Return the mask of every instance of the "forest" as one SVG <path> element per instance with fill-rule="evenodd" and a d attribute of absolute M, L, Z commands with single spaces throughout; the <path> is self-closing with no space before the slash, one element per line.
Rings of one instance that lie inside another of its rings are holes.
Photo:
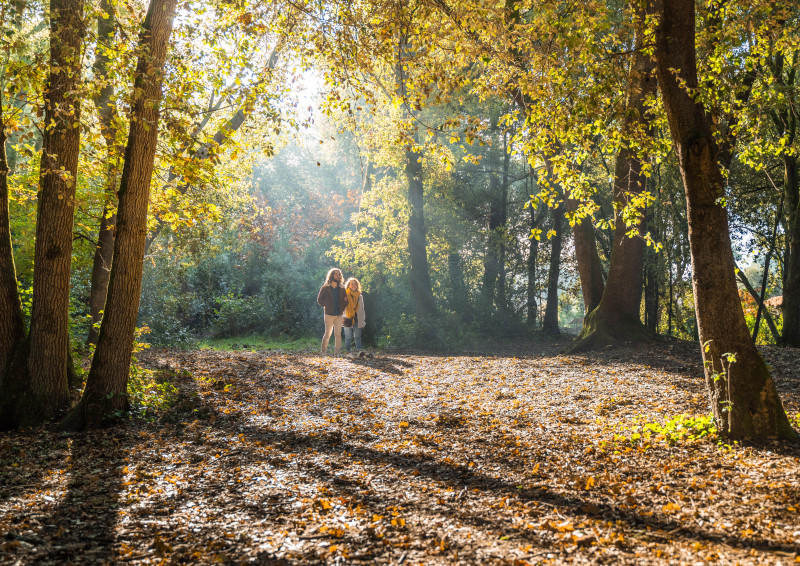
<path fill-rule="evenodd" d="M 0 564 L 85 562 L 310 564 L 797 563 L 800 541 L 800 192 L 798 128 L 800 7 L 794 0 L 479 0 L 274 0 L 0 0 L 0 526 Z M 332 267 L 361 281 L 366 317 L 360 358 L 319 351 L 325 323 L 316 296 Z"/>

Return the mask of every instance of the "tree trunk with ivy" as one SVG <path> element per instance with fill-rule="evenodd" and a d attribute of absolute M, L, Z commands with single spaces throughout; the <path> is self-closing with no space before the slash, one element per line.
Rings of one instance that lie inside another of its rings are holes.
<path fill-rule="evenodd" d="M 757 350 L 746 325 L 736 285 L 727 214 L 724 201 L 724 180 L 717 158 L 719 151 L 710 126 L 712 119 L 703 106 L 691 93 L 698 88 L 695 43 L 695 0 L 651 0 L 649 6 L 657 20 L 655 51 L 659 83 L 686 193 L 695 306 L 705 370 L 705 379 L 716 424 L 721 433 L 735 439 L 797 436 L 786 416 L 769 371 Z"/>
<path fill-rule="evenodd" d="M 106 307 L 94 356 L 83 395 L 79 403 L 62 423 L 63 428 L 71 430 L 98 427 L 114 421 L 117 416 L 128 409 L 127 387 L 140 297 L 143 268 L 143 258 L 147 233 L 147 211 L 158 136 L 164 65 L 176 8 L 177 0 L 151 0 L 140 40 L 140 53 L 133 90 L 141 95 L 136 97 L 131 116 L 131 122 L 119 192 L 119 202 L 113 264 L 110 277 Z"/>

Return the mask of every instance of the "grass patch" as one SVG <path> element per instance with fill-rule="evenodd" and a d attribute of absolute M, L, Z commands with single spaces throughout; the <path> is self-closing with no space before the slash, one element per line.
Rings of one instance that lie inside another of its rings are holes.
<path fill-rule="evenodd" d="M 308 337 L 292 338 L 283 336 L 273 337 L 268 337 L 256 335 L 235 337 L 206 339 L 200 342 L 199 349 L 208 349 L 218 351 L 233 351 L 237 350 L 254 351 L 277 350 L 297 352 L 318 350 L 320 346 L 319 339 L 315 337 Z"/>

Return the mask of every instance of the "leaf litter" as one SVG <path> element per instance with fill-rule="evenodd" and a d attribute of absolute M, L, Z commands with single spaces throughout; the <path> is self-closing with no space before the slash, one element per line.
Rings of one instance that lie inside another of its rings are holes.
<path fill-rule="evenodd" d="M 376 352 L 372 359 L 266 352 L 150 351 L 141 362 L 175 390 L 173 403 L 150 419 L 138 418 L 111 429 L 69 436 L 37 428 L 0 435 L 0 564 L 126 563 L 167 564 L 784 564 L 800 562 L 800 444 L 791 441 L 755 445 L 725 444 L 708 428 L 708 408 L 697 343 L 667 341 L 651 347 L 607 350 L 579 356 L 558 355 L 561 344 L 507 344 L 488 355 L 477 353 L 452 355 Z M 800 377 L 795 350 L 764 349 L 787 411 L 797 426 L 800 407 Z"/>

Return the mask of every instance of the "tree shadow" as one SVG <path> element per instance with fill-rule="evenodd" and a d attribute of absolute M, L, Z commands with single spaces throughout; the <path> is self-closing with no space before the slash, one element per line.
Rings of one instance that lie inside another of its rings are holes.
<path fill-rule="evenodd" d="M 378 355 L 371 358 L 367 357 L 355 357 L 349 359 L 350 363 L 354 365 L 366 367 L 380 371 L 388 374 L 401 375 L 404 373 L 403 368 L 409 368 L 414 367 L 413 363 L 401 359 Z"/>
<path fill-rule="evenodd" d="M 71 435 L 71 453 L 66 472 L 69 476 L 69 481 L 62 499 L 50 513 L 40 533 L 44 541 L 39 558 L 41 562 L 72 563 L 91 561 L 103 563 L 115 561 L 116 528 L 119 516 L 120 499 L 126 462 L 133 444 L 130 433 L 124 426 L 109 429 Z"/>
<path fill-rule="evenodd" d="M 630 507 L 620 498 L 606 495 L 605 499 L 579 490 L 559 493 L 531 487 L 521 488 L 516 482 L 492 476 L 464 465 L 446 462 L 443 458 L 422 454 L 409 454 L 368 446 L 377 436 L 365 430 L 348 432 L 335 425 L 321 425 L 309 433 L 273 427 L 269 420 L 256 425 L 244 415 L 221 414 L 213 404 L 198 395 L 195 408 L 218 428 L 229 428 L 230 436 L 242 435 L 250 441 L 278 447 L 283 454 L 299 453 L 305 450 L 326 455 L 346 465 L 363 463 L 380 467 L 389 464 L 397 473 L 385 472 L 393 477 L 409 474 L 454 486 L 464 499 L 449 499 L 439 505 L 432 505 L 430 499 L 425 500 L 427 512 L 442 517 L 456 518 L 462 523 L 484 529 L 506 530 L 511 537 L 546 546 L 547 541 L 537 534 L 511 530 L 506 519 L 484 507 L 476 513 L 467 512 L 462 504 L 474 489 L 493 492 L 497 497 L 514 497 L 520 501 L 558 508 L 567 517 L 579 522 L 587 517 L 603 521 L 618 521 L 622 529 L 657 531 L 651 537 L 683 538 L 691 542 L 722 544 L 739 549 L 794 552 L 792 545 L 748 537 L 736 537 L 715 527 L 688 524 L 664 514 L 652 513 L 653 506 Z M 308 386 L 317 383 L 320 365 L 307 363 L 298 355 L 289 362 L 270 367 L 268 379 L 250 372 L 240 385 L 245 388 L 252 388 L 255 395 L 274 395 L 292 385 Z M 398 504 L 391 495 L 366 492 L 361 485 L 333 472 L 331 468 L 306 460 L 302 471 L 338 492 L 375 508 Z M 321 389 L 306 390 L 306 394 L 314 400 L 316 414 L 332 414 L 339 411 L 339 406 L 354 406 L 368 402 L 365 397 L 322 384 Z M 481 459 L 488 469 L 494 464 L 509 465 L 500 447 Z M 461 441 L 467 451 L 477 448 L 484 452 L 492 439 L 466 438 Z M 242 448 L 236 456 L 236 462 L 256 461 L 263 456 L 248 448 Z M 405 361 L 387 357 L 389 366 L 397 374 Z M 185 393 L 198 386 L 194 379 L 179 385 Z M 632 473 L 648 474 L 647 467 L 638 463 Z M 199 412 L 185 413 L 178 423 L 190 420 Z M 263 560 L 278 560 L 265 555 Z M 641 358 L 631 361 L 641 365 Z M 404 480 L 393 480 L 401 484 Z"/>
<path fill-rule="evenodd" d="M 66 438 L 52 435 L 43 429 L 28 429 L 0 434 L 0 503 L 12 497 L 19 497 L 27 490 L 38 490 L 44 477 L 49 473 L 63 466 L 63 460 L 68 451 L 68 443 Z"/>
<path fill-rule="evenodd" d="M 628 529 L 653 529 L 652 537 L 659 538 L 659 533 L 669 533 L 669 538 L 683 537 L 691 542 L 722 544 L 742 550 L 754 549 L 766 552 L 796 552 L 796 546 L 750 537 L 743 537 L 696 526 L 687 526 L 682 520 L 659 516 L 646 510 L 638 511 L 616 501 L 601 501 L 588 495 L 554 493 L 546 489 L 527 488 L 521 489 L 518 483 L 487 475 L 466 466 L 434 460 L 419 454 L 409 456 L 385 450 L 378 450 L 354 443 L 335 434 L 318 434 L 311 436 L 289 431 L 274 431 L 266 429 L 245 428 L 244 432 L 248 437 L 262 441 L 278 442 L 287 450 L 305 447 L 331 455 L 346 454 L 350 460 L 382 465 L 388 463 L 397 470 L 436 481 L 443 481 L 467 494 L 474 489 L 493 492 L 498 496 L 510 496 L 527 503 L 536 503 L 558 508 L 559 512 L 579 521 L 587 517 L 603 521 L 614 521 Z M 383 500 L 380 495 L 365 494 L 360 486 L 351 481 L 343 480 L 321 466 L 309 466 L 308 470 L 313 476 L 354 499 L 373 506 L 385 507 L 399 503 L 394 499 Z M 457 518 L 459 522 L 477 527 L 508 530 L 507 518 L 501 517 L 488 517 L 465 512 L 463 503 L 455 499 L 444 503 L 441 509 L 431 509 L 432 513 L 452 518 Z M 546 541 L 531 533 L 518 532 L 514 535 L 534 544 L 546 545 Z M 493 461 L 508 463 L 499 455 Z"/>

